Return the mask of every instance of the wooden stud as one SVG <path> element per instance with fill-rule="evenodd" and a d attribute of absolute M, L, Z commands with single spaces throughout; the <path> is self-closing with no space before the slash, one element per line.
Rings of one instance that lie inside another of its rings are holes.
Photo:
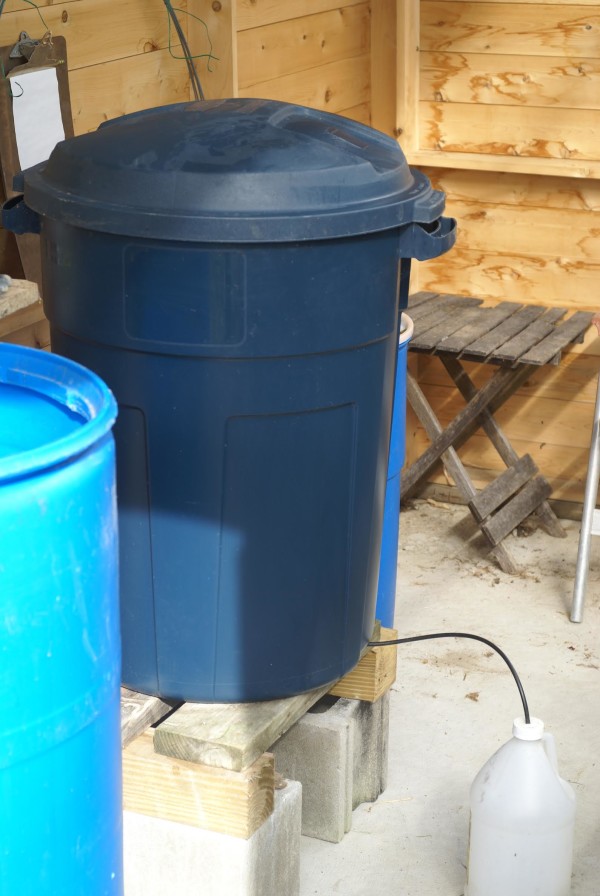
<path fill-rule="evenodd" d="M 125 747 L 148 728 L 155 723 L 159 721 L 173 709 L 178 704 L 174 702 L 166 702 L 155 696 L 150 696 L 133 691 L 122 686 L 121 691 L 121 738 L 122 746 Z"/>
<path fill-rule="evenodd" d="M 147 731 L 131 743 L 123 752 L 123 801 L 124 809 L 141 814 L 168 820 L 248 839 L 272 813 L 274 804 L 274 764 L 272 755 L 263 754 L 249 768 L 236 772 L 175 759 L 154 752 L 153 732 Z"/>
<path fill-rule="evenodd" d="M 363 656 L 354 669 L 341 679 L 337 683 L 329 692 L 333 696 L 349 698 L 374 703 L 387 692 L 396 679 L 397 655 L 397 646 L 387 646 L 386 647 L 370 648 Z M 392 640 L 397 637 L 397 630 L 381 627 L 379 641 Z"/>

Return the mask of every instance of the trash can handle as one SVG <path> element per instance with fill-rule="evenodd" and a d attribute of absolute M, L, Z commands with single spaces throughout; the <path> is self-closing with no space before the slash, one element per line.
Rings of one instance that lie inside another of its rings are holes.
<path fill-rule="evenodd" d="M 437 257 L 446 252 L 454 245 L 456 238 L 456 220 L 448 217 L 441 217 L 430 223 L 413 222 L 401 231 L 399 242 L 399 254 L 401 258 L 411 257 L 423 261 Z"/>
<path fill-rule="evenodd" d="M 40 233 L 40 219 L 37 213 L 27 206 L 22 193 L 7 200 L 2 207 L 2 226 L 7 230 L 19 235 L 30 233 Z"/>

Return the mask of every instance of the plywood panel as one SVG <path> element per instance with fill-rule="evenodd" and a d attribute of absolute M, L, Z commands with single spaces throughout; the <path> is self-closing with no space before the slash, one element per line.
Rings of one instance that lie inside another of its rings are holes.
<path fill-rule="evenodd" d="M 486 153 L 560 159 L 582 159 L 599 160 L 600 146 L 597 135 L 600 130 L 600 112 L 596 110 L 563 109 L 558 113 L 547 108 L 504 106 L 501 112 L 493 105 L 476 105 L 468 103 L 420 103 L 421 148 L 442 150 L 448 153 Z"/>
<path fill-rule="evenodd" d="M 82 133 L 95 129 L 102 121 L 155 105 L 189 100 L 189 85 L 186 68 L 183 62 L 172 58 L 167 50 L 160 50 L 101 65 L 83 68 L 71 73 L 70 84 L 75 133 Z"/>
<path fill-rule="evenodd" d="M 552 215 L 545 207 L 522 207 L 497 203 L 458 200 L 452 197 L 447 204 L 447 212 L 458 219 L 460 228 L 460 244 L 470 250 L 488 251 L 491 247 L 495 253 L 513 253 L 515 247 L 526 249 L 528 255 L 542 259 L 556 259 L 597 263 L 600 259 L 600 216 L 594 212 L 566 208 Z"/>
<path fill-rule="evenodd" d="M 287 0 L 283 3 L 279 0 L 237 0 L 237 23 L 238 31 L 259 27 L 277 22 L 304 17 L 331 10 L 347 8 L 365 1 L 363 0 Z"/>
<path fill-rule="evenodd" d="M 246 96 L 273 99 L 302 104 L 319 109 L 337 112 L 369 101 L 370 69 L 369 55 L 365 55 L 333 63 L 258 84 L 240 90 L 240 96 Z"/>
<path fill-rule="evenodd" d="M 262 82 L 339 60 L 369 53 L 369 7 L 366 2 L 346 9 L 338 9 L 297 19 L 275 23 L 239 33 L 238 45 L 239 87 L 243 89 Z"/>
<path fill-rule="evenodd" d="M 554 218 L 565 209 L 578 209 L 593 212 L 600 212 L 600 181 L 565 178 L 516 175 L 508 173 L 469 171 L 453 169 L 427 169 L 426 173 L 434 186 L 446 192 L 450 201 L 479 201 L 487 205 L 510 204 L 519 209 L 541 209 L 546 211 L 549 216 Z"/>
<path fill-rule="evenodd" d="M 517 252 L 527 247 L 517 246 L 513 254 L 498 254 L 492 246 L 488 251 L 469 250 L 465 247 L 459 230 L 459 238 L 456 246 L 446 255 L 418 265 L 420 288 L 446 293 L 464 293 L 490 299 L 503 299 L 540 304 L 565 306 L 570 308 L 581 307 L 596 308 L 600 303 L 600 262 L 595 263 L 559 258 L 540 258 Z"/>
<path fill-rule="evenodd" d="M 600 109 L 600 60 L 516 55 L 422 52 L 421 58 L 420 97 L 421 101 L 431 101 L 484 104 L 549 106 L 555 108 Z"/>
<path fill-rule="evenodd" d="M 600 10 L 596 7 L 567 4 L 559 5 L 474 2 L 463 2 L 459 0 L 421 0 L 421 49 L 427 51 L 449 51 L 479 53 L 486 52 L 493 53 L 548 56 L 568 56 L 597 58 L 600 35 Z"/>

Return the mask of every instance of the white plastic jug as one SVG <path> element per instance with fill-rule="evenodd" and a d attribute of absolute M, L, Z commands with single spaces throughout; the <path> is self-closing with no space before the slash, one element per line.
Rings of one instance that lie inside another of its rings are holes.
<path fill-rule="evenodd" d="M 552 735 L 545 734 L 542 720 L 532 718 L 529 724 L 520 718 L 514 721 L 513 738 L 496 752 L 483 767 L 473 782 L 470 795 L 471 819 L 466 896 L 568 896 L 570 891 L 575 811 L 575 795 L 569 784 L 559 777 L 555 744 Z"/>

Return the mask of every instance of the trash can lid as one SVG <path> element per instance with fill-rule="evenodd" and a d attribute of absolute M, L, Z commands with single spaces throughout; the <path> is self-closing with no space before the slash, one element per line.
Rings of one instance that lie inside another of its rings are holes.
<path fill-rule="evenodd" d="M 24 172 L 25 202 L 39 214 L 90 230 L 152 238 L 208 242 L 279 242 L 340 237 L 399 227 L 412 222 L 430 223 L 437 219 L 444 207 L 444 194 L 432 189 L 426 176 L 409 168 L 397 141 L 369 127 L 340 116 L 292 104 L 260 99 L 230 99 L 176 104 L 127 115 L 102 124 L 97 131 L 58 143 L 49 160 Z"/>

